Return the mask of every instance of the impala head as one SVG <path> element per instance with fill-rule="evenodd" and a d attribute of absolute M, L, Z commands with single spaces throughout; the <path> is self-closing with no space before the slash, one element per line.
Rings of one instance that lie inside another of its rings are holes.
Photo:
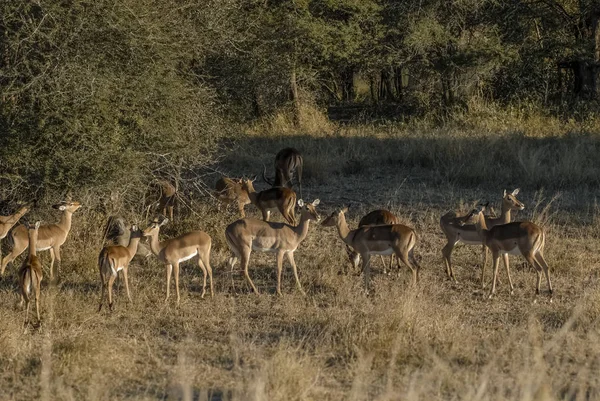
<path fill-rule="evenodd" d="M 243 190 L 244 190 L 249 193 L 256 192 L 253 186 L 253 182 L 258 178 L 255 176 L 251 178 L 242 179 L 241 178 L 239 182 L 241 185 Z"/>
<path fill-rule="evenodd" d="M 165 225 L 169 220 L 166 218 L 162 219 L 156 218 L 153 221 L 142 233 L 143 236 L 151 236 L 156 234 L 157 235 L 159 231 L 161 226 Z"/>
<path fill-rule="evenodd" d="M 480 218 L 484 218 L 484 212 L 490 203 L 488 201 L 485 205 L 483 204 L 479 205 L 470 212 L 461 220 L 460 219 L 459 225 L 463 226 L 466 225 L 476 224 Z"/>
<path fill-rule="evenodd" d="M 518 188 L 509 193 L 505 190 L 504 189 L 503 198 L 503 207 L 507 208 L 511 210 L 523 210 L 525 207 L 523 203 L 519 201 L 516 197 L 520 190 L 519 188 Z"/>
<path fill-rule="evenodd" d="M 339 221 L 341 216 L 348 212 L 350 206 L 346 206 L 346 207 L 337 210 L 333 212 L 323 221 L 322 226 L 326 226 L 327 227 L 332 226 L 336 226 Z"/>
<path fill-rule="evenodd" d="M 311 203 L 306 203 L 301 199 L 297 200 L 297 204 L 300 209 L 300 216 L 306 216 L 307 220 L 311 220 L 320 221 L 321 217 L 316 210 L 316 206 L 318 206 L 321 200 L 316 199 Z"/>
<path fill-rule="evenodd" d="M 67 200 L 51 206 L 54 207 L 52 208 L 62 211 L 67 211 L 71 213 L 73 213 L 82 206 L 79 202 Z"/>
<path fill-rule="evenodd" d="M 40 221 L 37 221 L 36 223 L 32 225 L 28 222 L 24 222 L 23 224 L 28 231 L 28 234 L 30 238 L 37 239 L 38 234 L 38 230 L 40 226 Z"/>
<path fill-rule="evenodd" d="M 130 238 L 139 238 L 143 237 L 143 233 L 141 229 L 139 229 L 138 225 L 134 224 L 130 227 Z"/>

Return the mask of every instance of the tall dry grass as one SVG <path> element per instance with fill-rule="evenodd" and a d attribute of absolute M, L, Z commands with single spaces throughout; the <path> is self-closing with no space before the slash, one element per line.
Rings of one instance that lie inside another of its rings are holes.
<path fill-rule="evenodd" d="M 295 254 L 301 281 L 308 293 L 305 298 L 296 291 L 288 265 L 283 278 L 283 297 L 275 296 L 275 256 L 252 253 L 250 273 L 263 295 L 254 296 L 237 270 L 232 277 L 224 264 L 229 254 L 222 234 L 227 224 L 238 218 L 232 211 L 217 213 L 213 199 L 192 193 L 181 206 L 175 224 L 165 227 L 163 238 L 195 228 L 207 231 L 213 238 L 212 266 L 215 272 L 216 297 L 200 300 L 201 273 L 194 263 L 186 263 L 181 274 L 182 305 L 163 304 L 165 271 L 155 259 L 135 260 L 129 271 L 133 302 L 128 306 L 122 285 L 116 285 L 115 311 L 98 313 L 99 279 L 95 264 L 102 242 L 103 212 L 85 192 L 73 193 L 88 205 L 74 214 L 72 233 L 63 248 L 62 279 L 56 289 L 44 282 L 42 296 L 42 326 L 22 328 L 22 311 L 17 308 L 16 264 L 0 282 L 0 399 L 106 400 L 110 399 L 255 400 L 589 400 L 599 398 L 600 384 L 597 373 L 600 362 L 598 269 L 600 256 L 596 166 L 598 133 L 587 128 L 577 135 L 519 133 L 457 127 L 440 129 L 401 125 L 335 126 L 333 131 L 293 132 L 289 129 L 262 135 L 257 128 L 237 139 L 236 144 L 213 169 L 236 175 L 258 173 L 282 146 L 295 146 L 305 154 L 306 174 L 303 190 L 305 199 L 321 198 L 321 216 L 351 202 L 350 223 L 353 227 L 369 209 L 387 207 L 420 233 L 416 251 L 423 269 L 420 282 L 412 289 L 406 268 L 387 276 L 375 259 L 372 296 L 362 292 L 362 279 L 354 273 L 338 274 L 349 261 L 336 231 L 312 224 L 308 237 Z M 535 272 L 511 256 L 515 294 L 510 296 L 504 279 L 495 299 L 487 300 L 479 284 L 480 248 L 457 246 L 453 256 L 459 283 L 446 280 L 440 250 L 445 242 L 439 228 L 439 216 L 450 209 L 466 212 L 474 203 L 488 199 L 498 207 L 502 190 L 520 186 L 526 209 L 515 217 L 536 220 L 547 230 L 546 253 L 555 290 L 554 303 L 544 294 L 534 297 Z M 34 212 L 49 222 L 59 217 L 42 206 Z M 137 208 L 124 209 L 129 220 L 144 221 Z M 569 172 L 580 169 L 584 175 L 567 179 Z M 50 259 L 45 251 L 42 256 L 46 269 Z M 204 176 L 209 184 L 216 174 Z"/>

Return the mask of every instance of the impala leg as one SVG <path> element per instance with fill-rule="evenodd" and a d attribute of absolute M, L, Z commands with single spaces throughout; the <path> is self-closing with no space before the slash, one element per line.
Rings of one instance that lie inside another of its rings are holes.
<path fill-rule="evenodd" d="M 493 259 L 493 278 L 492 285 L 489 296 L 488 298 L 491 299 L 495 293 L 496 291 L 496 284 L 498 268 L 500 256 L 499 256 L 498 252 L 494 251 L 492 255 Z"/>
<path fill-rule="evenodd" d="M 457 242 L 451 242 L 449 241 L 442 249 L 442 253 L 443 257 L 446 267 L 446 272 L 448 277 L 456 282 L 457 281 L 453 272 L 451 261 L 451 257 L 453 249 L 456 243 Z"/>
<path fill-rule="evenodd" d="M 506 270 L 510 287 L 510 290 L 511 296 L 514 292 L 514 288 L 510 273 L 509 262 L 508 254 L 504 253 L 506 254 L 503 254 L 503 260 Z"/>
<path fill-rule="evenodd" d="M 28 322 L 28 317 L 30 305 L 30 296 L 28 295 L 26 296 L 25 297 L 26 309 L 26 313 L 25 317 L 24 326 L 27 326 Z"/>
<path fill-rule="evenodd" d="M 168 206 L 168 209 L 171 222 L 174 222 L 173 216 L 174 206 Z"/>
<path fill-rule="evenodd" d="M 252 281 L 249 275 L 248 271 L 249 265 L 249 261 L 251 250 L 250 248 L 247 248 L 243 250 L 242 255 L 242 264 L 244 268 L 244 274 L 246 279 L 254 291 L 258 296 L 259 292 Z"/>
<path fill-rule="evenodd" d="M 364 283 L 365 290 L 368 292 L 369 291 L 370 265 L 369 267 L 370 261 L 370 255 L 369 253 L 365 253 L 360 256 L 363 258 L 363 263 L 362 268 Z"/>
<path fill-rule="evenodd" d="M 535 256 L 536 260 L 543 270 L 546 277 L 548 289 L 549 291 L 550 297 L 552 297 L 553 293 L 551 282 L 549 275 L 549 268 L 543 256 L 542 252 L 538 252 Z M 539 283 L 538 285 L 538 290 L 539 288 Z"/>
<path fill-rule="evenodd" d="M 170 283 L 171 275 L 173 268 L 172 264 L 167 264 L 166 267 L 166 281 L 167 279 L 166 288 L 166 295 L 165 302 L 167 302 L 170 295 Z"/>
<path fill-rule="evenodd" d="M 409 260 L 407 251 L 404 253 L 399 251 L 395 251 L 397 252 L 396 254 L 399 260 L 401 260 L 405 265 L 411 269 L 412 273 L 412 280 L 414 286 L 417 282 L 417 271 L 416 269 Z M 399 267 L 399 262 L 398 265 Z"/>
<path fill-rule="evenodd" d="M 383 255 L 379 255 L 380 257 L 381 262 L 383 266 L 383 274 L 387 274 L 388 273 L 387 271 L 387 267 L 385 261 L 383 257 Z M 390 268 L 390 272 L 391 274 L 391 270 Z"/>
<path fill-rule="evenodd" d="M 281 296 L 282 295 L 281 290 L 281 277 L 282 273 L 283 255 L 284 251 L 278 251 L 276 255 L 277 273 L 277 294 Z"/>
<path fill-rule="evenodd" d="M 270 215 L 270 211 L 265 209 L 261 209 L 261 211 L 263 218 L 264 221 L 269 221 Z"/>
<path fill-rule="evenodd" d="M 10 263 L 24 251 L 28 246 L 28 242 L 24 243 L 24 244 L 16 240 L 14 242 L 14 246 L 11 252 L 2 259 L 2 261 L 0 269 L 0 275 L 3 275 L 5 270 L 6 266 Z"/>
<path fill-rule="evenodd" d="M 532 265 L 536 271 L 536 295 L 539 295 L 540 291 L 541 276 L 541 272 L 542 268 L 538 264 L 536 260 L 535 259 L 533 252 L 529 252 L 524 254 L 524 256 L 528 263 Z"/>
<path fill-rule="evenodd" d="M 39 310 L 40 292 L 40 287 L 41 281 L 40 281 L 38 276 L 36 274 L 36 285 L 35 289 L 36 299 L 36 311 L 38 322 L 42 322 L 41 321 Z"/>
<path fill-rule="evenodd" d="M 229 258 L 228 263 L 230 266 L 230 274 L 232 287 L 234 292 L 235 292 L 235 286 L 233 277 L 234 267 L 238 260 L 238 257 L 233 254 L 231 254 L 233 255 Z"/>
<path fill-rule="evenodd" d="M 303 290 L 300 282 L 298 277 L 297 268 L 296 264 L 294 259 L 293 252 L 287 252 L 287 257 L 292 267 L 297 286 L 302 295 L 306 295 L 305 291 Z"/>
<path fill-rule="evenodd" d="M 481 283 L 482 289 L 485 288 L 485 267 L 487 263 L 488 251 L 488 249 L 486 245 L 483 245 L 483 252 L 482 250 L 483 256 L 483 262 L 481 272 Z"/>
<path fill-rule="evenodd" d="M 211 297 L 214 297 L 213 281 L 213 277 L 212 270 L 210 263 L 210 257 L 208 254 L 203 262 L 204 265 L 208 273 L 209 278 L 210 290 Z"/>
<path fill-rule="evenodd" d="M 54 251 L 57 264 L 56 275 L 58 280 L 61 274 L 61 269 L 62 265 L 61 258 L 61 253 L 60 248 L 58 245 L 54 250 Z"/>
<path fill-rule="evenodd" d="M 177 305 L 179 305 L 180 301 L 179 282 L 179 273 L 180 269 L 179 262 L 173 263 L 175 280 L 176 293 L 177 301 Z"/>
<path fill-rule="evenodd" d="M 98 312 L 100 312 L 102 308 L 105 294 L 106 288 L 106 281 L 103 274 L 101 272 L 100 274 L 101 283 L 100 292 L 100 298 Z"/>
<path fill-rule="evenodd" d="M 206 291 L 207 271 L 205 267 L 201 257 L 199 255 L 198 261 L 198 265 L 202 271 L 203 273 L 203 287 L 202 291 L 201 298 L 204 298 Z"/>
<path fill-rule="evenodd" d="M 416 269 L 416 280 L 418 283 L 419 279 L 419 273 L 421 269 L 421 267 L 414 256 L 414 248 L 408 252 L 409 259 L 411 263 Z"/>
<path fill-rule="evenodd" d="M 129 302 L 132 303 L 132 300 L 130 295 L 130 291 L 128 283 L 128 266 L 124 266 L 123 271 L 123 276 L 125 283 L 126 291 Z"/>
<path fill-rule="evenodd" d="M 109 310 L 112 311 L 113 310 L 112 291 L 114 282 L 116 278 L 116 274 L 112 274 L 109 276 L 108 283 L 108 292 L 109 306 Z"/>

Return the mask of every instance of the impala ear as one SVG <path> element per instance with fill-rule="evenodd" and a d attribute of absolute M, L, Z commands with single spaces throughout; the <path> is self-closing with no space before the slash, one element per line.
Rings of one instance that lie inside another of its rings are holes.
<path fill-rule="evenodd" d="M 515 196 L 520 192 L 520 188 L 516 188 L 518 189 L 515 189 L 512 193 L 513 196 Z"/>
<path fill-rule="evenodd" d="M 503 192 L 503 198 L 506 197 L 507 192 L 505 189 Z"/>
<path fill-rule="evenodd" d="M 340 212 L 345 214 L 346 213 L 350 210 L 349 209 L 350 206 L 349 205 L 340 210 Z"/>
<path fill-rule="evenodd" d="M 249 180 L 252 182 L 256 181 L 257 177 L 257 175 L 255 175 Z"/>
<path fill-rule="evenodd" d="M 131 227 L 131 231 L 136 231 L 138 230 L 138 226 L 135 224 L 134 223 Z"/>
<path fill-rule="evenodd" d="M 299 207 L 303 207 L 304 205 L 304 201 L 301 199 L 300 198 L 297 202 L 297 204 Z"/>
<path fill-rule="evenodd" d="M 164 225 L 170 221 L 168 220 L 170 219 L 166 218 L 164 219 L 160 222 L 159 227 L 160 227 Z"/>
<path fill-rule="evenodd" d="M 35 228 L 36 230 L 39 229 L 41 222 L 39 221 L 38 220 L 35 224 Z"/>
<path fill-rule="evenodd" d="M 313 206 L 318 206 L 320 203 L 320 199 L 315 199 L 312 203 Z"/>
<path fill-rule="evenodd" d="M 58 209 L 59 210 L 63 211 L 66 210 L 66 205 L 60 205 Z"/>

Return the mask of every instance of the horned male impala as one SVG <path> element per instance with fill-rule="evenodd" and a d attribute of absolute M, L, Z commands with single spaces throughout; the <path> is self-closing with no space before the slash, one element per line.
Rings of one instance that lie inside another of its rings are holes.
<path fill-rule="evenodd" d="M 1 240 L 5 238 L 8 234 L 10 230 L 20 219 L 24 215 L 29 211 L 29 205 L 27 205 L 22 207 L 15 213 L 11 215 L 5 216 L 0 216 L 0 260 L 1 258 Z"/>
<path fill-rule="evenodd" d="M 543 256 L 545 241 L 545 235 L 544 230 L 534 223 L 529 221 L 508 223 L 488 228 L 484 214 L 487 205 L 481 205 L 462 218 L 461 224 L 474 224 L 486 247 L 491 250 L 493 259 L 493 279 L 489 299 L 495 294 L 499 261 L 500 255 L 502 255 L 512 295 L 514 289 L 510 274 L 508 254 L 521 255 L 536 269 L 537 276 L 536 295 L 540 293 L 541 272 L 544 272 L 547 282 L 550 298 L 553 292 L 549 274 L 549 268 Z"/>
<path fill-rule="evenodd" d="M 452 268 L 451 259 L 452 252 L 457 243 L 461 242 L 468 245 L 482 245 L 482 240 L 474 225 L 460 225 L 465 216 L 457 217 L 455 212 L 451 211 L 440 218 L 440 226 L 447 239 L 447 243 L 442 250 L 447 276 L 455 281 L 456 279 Z M 520 189 L 516 189 L 510 193 L 504 190 L 501 209 L 501 215 L 497 218 L 485 217 L 486 226 L 490 228 L 497 225 L 510 223 L 511 217 L 511 211 L 516 211 L 523 210 L 525 206 L 516 197 Z M 483 245 L 483 261 L 481 273 L 481 284 L 483 289 L 485 285 L 484 278 L 485 266 L 487 262 L 487 248 Z"/>
<path fill-rule="evenodd" d="M 216 186 L 215 194 L 220 203 L 224 203 L 226 206 L 236 201 L 241 218 L 245 218 L 244 206 L 251 203 L 248 191 L 248 187 L 253 189 L 252 182 L 257 178 L 251 179 L 242 179 L 236 180 L 225 177 L 222 177 L 217 181 Z"/>
<path fill-rule="evenodd" d="M 30 304 L 32 293 L 35 294 L 36 308 L 36 312 L 39 323 L 40 319 L 39 306 L 40 297 L 41 283 L 43 276 L 42 265 L 36 251 L 36 245 L 38 238 L 40 223 L 39 221 L 32 226 L 27 222 L 23 224 L 27 231 L 28 237 L 28 242 L 29 250 L 28 255 L 24 260 L 18 274 L 19 280 L 19 287 L 21 295 L 21 307 L 26 302 L 26 311 L 25 324 L 27 324 Z"/>
<path fill-rule="evenodd" d="M 302 195 L 301 186 L 303 163 L 303 158 L 300 152 L 294 148 L 285 148 L 279 151 L 276 156 L 274 165 L 275 169 L 275 180 L 272 182 L 266 178 L 266 167 L 263 171 L 263 180 L 274 187 L 292 187 L 292 180 L 295 172 L 296 173 L 300 191 L 301 196 Z"/>
<path fill-rule="evenodd" d="M 369 288 L 369 270 L 370 258 L 372 254 L 387 255 L 395 254 L 398 259 L 397 264 L 400 269 L 400 260 L 411 269 L 413 276 L 413 284 L 417 282 L 420 266 L 414 257 L 413 250 L 417 237 L 415 231 L 411 228 L 401 224 L 370 226 L 364 226 L 354 230 L 350 230 L 344 217 L 350 207 L 346 207 L 334 212 L 321 224 L 324 226 L 336 226 L 340 237 L 345 243 L 353 248 L 360 254 L 363 259 L 363 264 L 362 269 L 364 276 L 364 285 L 367 292 Z"/>
<path fill-rule="evenodd" d="M 203 272 L 203 288 L 201 296 L 203 299 L 206 292 L 206 280 L 208 275 L 210 282 L 210 292 L 212 297 L 214 294 L 213 290 L 212 269 L 210 263 L 210 254 L 212 241 L 210 236 L 202 231 L 192 231 L 174 238 L 160 242 L 158 238 L 159 236 L 160 227 L 168 222 L 166 218 L 159 222 L 156 218 L 143 232 L 143 236 L 150 237 L 150 244 L 152 252 L 158 257 L 159 261 L 165 263 L 167 283 L 165 303 L 167 302 L 170 294 L 170 280 L 172 271 L 175 270 L 175 282 L 177 298 L 177 305 L 180 301 L 179 284 L 179 269 L 180 263 L 189 260 L 198 254 L 198 265 Z"/>
<path fill-rule="evenodd" d="M 371 211 L 360 220 L 358 227 L 361 227 L 371 225 L 385 225 L 400 224 L 399 218 L 389 211 L 382 209 Z M 348 256 L 355 269 L 357 270 L 360 258 L 360 254 L 354 250 L 348 245 L 346 245 Z M 390 257 L 389 269 L 392 270 L 394 256 L 393 253 Z M 383 272 L 386 275 L 386 265 L 383 259 L 383 255 L 380 255 L 381 260 L 384 267 Z"/>
<path fill-rule="evenodd" d="M 271 210 L 278 209 L 287 222 L 292 225 L 296 225 L 294 208 L 296 204 L 296 193 L 291 189 L 283 187 L 275 187 L 259 192 L 255 191 L 251 180 L 243 181 L 242 188 L 248 195 L 252 203 L 261 211 L 264 221 L 269 221 Z"/>
<path fill-rule="evenodd" d="M 142 237 L 142 233 L 137 225 L 131 225 L 129 240 L 128 246 L 114 245 L 104 247 L 99 254 L 98 265 L 101 282 L 101 291 L 98 312 L 100 312 L 103 304 L 104 296 L 107 288 L 108 290 L 109 309 L 113 311 L 112 290 L 113 285 L 119 271 L 122 271 L 123 277 L 125 282 L 126 292 L 130 303 L 132 303 L 128 283 L 128 266 L 135 255 L 140 241 Z"/>
<path fill-rule="evenodd" d="M 300 208 L 300 222 L 296 227 L 284 223 L 268 222 L 250 218 L 241 219 L 227 226 L 225 233 L 226 240 L 232 255 L 228 262 L 232 271 L 238 259 L 240 258 L 245 277 L 255 293 L 259 293 L 248 273 L 250 255 L 252 251 L 269 252 L 276 253 L 277 269 L 277 294 L 281 295 L 281 280 L 283 257 L 286 255 L 292 267 L 297 286 L 301 293 L 305 295 L 299 280 L 293 254 L 301 243 L 306 238 L 311 220 L 319 221 L 320 217 L 315 208 L 320 202 L 318 198 L 311 203 L 304 203 L 301 198 L 297 203 Z"/>
<path fill-rule="evenodd" d="M 55 208 L 63 212 L 59 223 L 44 225 L 39 228 L 37 247 L 37 251 L 41 251 L 50 250 L 51 257 L 50 274 L 51 281 L 54 277 L 54 264 L 55 258 L 58 262 L 60 268 L 61 259 L 60 248 L 65 242 L 71 228 L 72 214 L 82 206 L 79 202 L 68 201 L 64 201 L 51 207 Z M 0 275 L 3 275 L 6 266 L 23 252 L 27 248 L 29 243 L 27 230 L 25 226 L 20 225 L 12 230 L 11 235 L 14 243 L 12 251 L 5 257 L 2 260 L 0 271 Z"/>

